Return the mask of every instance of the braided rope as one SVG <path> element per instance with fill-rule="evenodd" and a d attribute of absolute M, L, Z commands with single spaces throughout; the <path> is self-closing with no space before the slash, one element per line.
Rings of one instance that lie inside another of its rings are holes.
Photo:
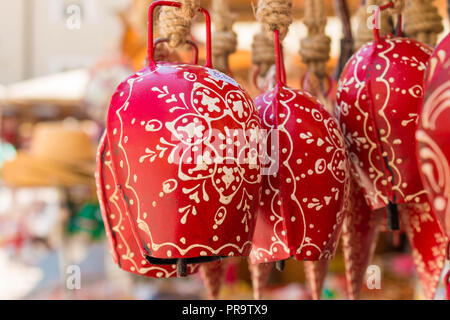
<path fill-rule="evenodd" d="M 402 13 L 405 7 L 405 0 L 390 0 L 388 1 L 384 1 L 388 3 L 390 2 L 394 4 L 393 5 L 391 8 L 387 9 L 390 15 L 397 15 Z"/>
<path fill-rule="evenodd" d="M 272 65 L 275 64 L 274 44 L 272 40 L 268 39 L 264 30 L 262 30 L 258 33 L 253 36 L 252 51 L 252 63 L 259 68 L 259 73 L 261 76 L 265 76 Z"/>
<path fill-rule="evenodd" d="M 286 36 L 289 27 L 292 22 L 292 0 L 259 0 L 255 14 L 257 20 L 261 23 L 262 29 L 253 37 L 252 50 L 252 62 L 259 70 L 259 76 L 265 76 L 273 64 L 275 64 L 275 51 L 272 34 L 273 30 L 279 30 L 281 41 Z"/>
<path fill-rule="evenodd" d="M 231 12 L 227 0 L 213 0 L 213 12 L 214 30 L 213 35 L 214 41 L 212 45 L 212 53 L 215 68 L 225 73 L 229 72 L 229 68 L 228 59 L 229 55 L 236 51 L 237 43 L 237 34 L 232 29 L 235 18 Z"/>
<path fill-rule="evenodd" d="M 434 5 L 432 0 L 409 0 L 405 10 L 405 34 L 409 37 L 413 38 L 421 42 L 432 46 L 436 45 L 438 34 L 443 31 L 442 17 L 439 15 L 437 7 Z"/>
<path fill-rule="evenodd" d="M 169 47 L 176 47 L 185 44 L 190 34 L 190 31 L 192 20 L 196 13 L 199 6 L 199 0 L 179 0 L 182 4 L 181 8 L 169 7 L 162 7 L 159 16 L 159 26 L 161 34 L 165 37 L 169 39 Z"/>
<path fill-rule="evenodd" d="M 356 14 L 358 22 L 357 27 L 355 34 L 354 49 L 357 50 L 363 45 L 370 41 L 374 40 L 373 34 L 373 30 L 368 28 L 367 23 L 368 19 L 374 18 L 373 17 L 374 12 L 368 12 L 369 6 L 377 5 L 381 5 L 381 0 L 367 0 L 365 5 L 361 5 Z M 379 13 L 380 28 L 379 31 L 380 35 L 385 35 L 393 32 L 393 28 L 390 19 L 390 14 L 385 10 Z"/>
<path fill-rule="evenodd" d="M 330 49 L 331 39 L 325 34 L 326 18 L 324 7 L 324 0 L 305 0 L 305 17 L 303 21 L 309 31 L 307 37 L 301 40 L 300 52 L 303 62 L 307 64 L 308 70 L 314 74 L 317 78 L 321 79 L 326 76 L 326 63 L 330 57 Z"/>
<path fill-rule="evenodd" d="M 264 28 L 267 32 L 272 32 L 275 30 L 279 30 L 280 36 L 280 40 L 283 40 L 287 33 L 290 25 L 293 21 L 292 16 L 292 0 L 259 0 L 255 14 L 258 21 L 259 21 L 263 24 Z"/>

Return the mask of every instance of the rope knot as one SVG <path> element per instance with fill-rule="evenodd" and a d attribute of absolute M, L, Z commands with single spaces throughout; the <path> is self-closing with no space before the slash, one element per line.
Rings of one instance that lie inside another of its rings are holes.
<path fill-rule="evenodd" d="M 375 5 L 380 5 L 380 1 L 374 0 L 368 0 L 367 3 L 359 8 L 356 14 L 358 22 L 357 27 L 355 34 L 355 40 L 354 45 L 355 49 L 358 49 L 365 44 L 370 41 L 374 40 L 373 30 L 368 28 L 367 23 L 369 16 L 373 16 L 373 12 L 368 12 L 368 6 Z M 379 15 L 380 22 L 379 27 L 380 27 L 379 31 L 380 35 L 384 35 L 393 32 L 393 28 L 390 19 L 390 14 L 386 10 L 382 10 Z"/>
<path fill-rule="evenodd" d="M 214 34 L 214 44 L 212 47 L 212 52 L 214 63 L 214 67 L 218 70 L 225 73 L 229 72 L 228 56 L 236 51 L 237 43 L 237 36 L 235 32 L 231 31 L 216 31 Z"/>
<path fill-rule="evenodd" d="M 302 20 L 308 29 L 308 36 L 301 40 L 300 52 L 303 62 L 307 64 L 308 71 L 314 74 L 316 78 L 323 79 L 326 75 L 326 63 L 330 57 L 330 46 L 331 40 L 325 33 L 325 29 L 327 20 L 324 8 L 324 0 L 315 1 L 317 0 L 305 0 L 305 18 Z"/>
<path fill-rule="evenodd" d="M 260 75 L 264 76 L 270 68 L 275 62 L 274 50 L 275 50 L 273 41 L 266 36 L 265 31 L 261 31 L 253 36 L 252 51 L 252 60 L 253 64 L 259 67 L 259 71 Z"/>
<path fill-rule="evenodd" d="M 430 1 L 418 0 L 411 0 L 406 7 L 405 12 L 405 18 L 406 22 L 405 27 L 405 31 L 406 35 L 416 39 L 421 42 L 434 46 L 437 41 L 437 35 L 443 31 L 442 17 L 440 16 L 436 7 Z"/>
<path fill-rule="evenodd" d="M 279 30 L 280 35 L 280 39 L 284 39 L 288 31 L 289 26 L 292 22 L 292 0 L 259 0 L 256 12 L 256 18 L 263 24 L 266 31 L 270 31 Z"/>
<path fill-rule="evenodd" d="M 325 69 L 326 63 L 330 57 L 330 49 L 331 39 L 323 33 L 311 35 L 301 40 L 300 54 L 304 63 L 307 63 L 309 71 L 313 72 L 318 78 L 323 78 L 326 74 Z"/>
<path fill-rule="evenodd" d="M 159 17 L 159 27 L 163 36 L 169 39 L 169 47 L 177 47 L 185 43 L 190 34 L 190 29 L 192 20 L 196 13 L 197 9 L 199 6 L 199 0 L 183 0 L 181 8 L 163 6 L 161 9 Z"/>
<path fill-rule="evenodd" d="M 228 55 L 235 52 L 236 51 L 237 43 L 237 36 L 235 32 L 233 31 L 215 31 L 214 34 L 214 45 L 212 48 L 212 53 L 213 55 L 224 54 Z"/>
<path fill-rule="evenodd" d="M 236 51 L 237 43 L 237 34 L 232 29 L 235 18 L 225 0 L 213 0 L 213 7 L 214 29 L 213 36 L 214 40 L 212 48 L 212 52 L 215 68 L 225 73 L 229 72 L 228 56 Z"/>
<path fill-rule="evenodd" d="M 393 7 L 389 8 L 388 11 L 391 15 L 396 15 L 401 14 L 405 7 L 405 0 L 391 0 L 387 3 L 391 2 L 393 3 Z"/>

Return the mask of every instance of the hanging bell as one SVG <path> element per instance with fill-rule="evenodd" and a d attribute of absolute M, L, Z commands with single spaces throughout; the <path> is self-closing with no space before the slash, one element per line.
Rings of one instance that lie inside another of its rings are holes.
<path fill-rule="evenodd" d="M 258 146 L 261 125 L 257 111 L 252 100 L 242 87 L 231 78 L 211 67 L 211 25 L 209 13 L 203 7 L 198 10 L 204 14 L 206 22 L 206 65 L 160 62 L 154 61 L 153 30 L 152 14 L 155 8 L 162 5 L 180 7 L 180 3 L 168 1 L 156 1 L 151 4 L 149 10 L 149 40 L 148 65 L 121 83 L 112 98 L 107 118 L 106 139 L 110 152 L 112 173 L 118 189 L 117 197 L 123 202 L 132 233 L 139 248 L 139 254 L 152 265 L 177 265 L 179 275 L 185 275 L 190 271 L 187 265 L 218 260 L 230 256 L 248 256 L 254 230 L 257 204 L 261 181 Z"/>
<path fill-rule="evenodd" d="M 306 279 L 310 292 L 312 300 L 320 300 L 323 292 L 324 285 L 328 271 L 329 265 L 330 260 L 321 260 L 317 261 L 304 261 L 303 266 L 304 264 L 304 270 Z"/>
<path fill-rule="evenodd" d="M 359 299 L 368 266 L 374 254 L 379 233 L 380 233 L 382 224 L 382 216 L 380 212 L 371 212 L 366 202 L 363 194 L 360 188 L 352 178 L 351 181 L 350 194 L 348 199 L 347 212 L 343 225 L 342 238 L 342 247 L 345 265 L 346 285 L 347 297 L 352 300 Z"/>
<path fill-rule="evenodd" d="M 436 48 L 428 63 L 425 90 L 425 100 L 419 118 L 419 125 L 416 133 L 417 145 L 417 154 L 421 177 L 434 212 L 441 225 L 443 231 L 450 239 L 450 148 L 449 144 L 450 128 L 450 35 L 447 35 Z"/>
<path fill-rule="evenodd" d="M 425 87 L 425 99 L 419 117 L 419 124 L 416 132 L 417 148 L 417 155 L 421 179 L 425 187 L 432 211 L 447 239 L 445 257 L 450 260 L 450 167 L 449 163 L 450 157 L 450 150 L 448 144 L 450 117 L 450 82 L 448 81 L 450 74 L 450 35 L 447 35 L 436 48 L 428 63 Z M 450 270 L 444 278 L 446 289 L 446 299 L 450 301 Z M 429 285 L 428 291 L 432 297 L 434 287 Z M 423 281 L 429 280 L 424 277 Z"/>
<path fill-rule="evenodd" d="M 274 265 L 274 263 L 257 263 L 255 264 L 249 263 L 249 269 L 251 277 L 252 286 L 253 292 L 253 296 L 254 300 L 261 300 L 263 290 L 264 290 L 267 284 Z"/>
<path fill-rule="evenodd" d="M 433 216 L 431 211 L 431 207 L 428 203 L 417 205 L 405 205 L 400 207 L 400 215 L 402 226 L 408 238 L 411 249 L 412 255 L 418 276 L 425 299 L 433 299 L 443 270 L 446 256 L 445 251 L 447 244 L 447 239 L 440 229 L 439 225 Z"/>
<path fill-rule="evenodd" d="M 283 260 L 292 257 L 299 260 L 329 260 L 334 256 L 344 216 L 344 204 L 348 193 L 349 181 L 348 162 L 342 135 L 337 122 L 319 101 L 306 92 L 288 87 L 285 83 L 285 71 L 283 63 L 278 30 L 274 31 L 276 62 L 276 83 L 274 88 L 260 95 L 255 101 L 261 115 L 263 128 L 268 132 L 265 136 L 267 153 L 264 158 L 263 183 L 258 217 L 251 255 L 251 263 L 277 262 L 277 269 L 283 270 Z"/>
<path fill-rule="evenodd" d="M 423 99 L 423 79 L 426 67 L 431 51 L 429 47 L 414 40 L 391 35 L 380 37 L 378 29 L 374 26 L 374 41 L 368 43 L 355 53 L 342 72 L 338 86 L 336 111 L 349 152 L 353 175 L 362 189 L 366 200 L 371 210 L 387 208 L 389 229 L 397 231 L 399 227 L 398 204 L 426 203 L 426 194 L 418 177 L 417 163 L 410 153 L 415 147 L 414 135 L 418 111 Z M 391 4 L 379 7 L 385 10 Z M 373 21 L 377 21 L 378 10 Z"/>

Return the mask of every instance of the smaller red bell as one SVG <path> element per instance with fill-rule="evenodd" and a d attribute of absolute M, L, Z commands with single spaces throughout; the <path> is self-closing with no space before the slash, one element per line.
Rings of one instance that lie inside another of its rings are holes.
<path fill-rule="evenodd" d="M 111 160 L 111 152 L 104 134 L 101 140 L 97 156 L 97 169 L 96 176 L 97 192 L 109 246 L 114 261 L 122 270 L 144 276 L 158 278 L 177 277 L 177 268 L 175 264 L 171 265 L 152 265 L 141 255 L 139 247 L 134 238 L 126 210 L 126 206 L 120 196 L 120 191 L 117 183 L 114 177 Z M 188 265 L 187 273 L 191 274 L 197 271 L 197 265 Z"/>
<path fill-rule="evenodd" d="M 440 229 L 439 224 L 432 214 L 430 205 L 426 203 L 419 205 L 407 205 L 400 207 L 400 219 L 409 241 L 415 266 L 425 299 L 433 299 L 443 270 L 446 256 L 445 251 L 447 244 L 447 239 Z"/>
<path fill-rule="evenodd" d="M 308 93 L 285 86 L 285 73 L 279 39 L 279 32 L 274 30 L 277 80 L 274 88 L 260 95 L 255 100 L 263 122 L 262 126 L 267 132 L 267 165 L 263 183 L 260 205 L 251 255 L 251 263 L 277 262 L 277 269 L 283 269 L 283 260 L 293 257 L 299 260 L 329 260 L 334 256 L 344 216 L 344 204 L 348 193 L 349 179 L 348 162 L 343 138 L 337 122 L 328 112 L 322 104 Z"/>
<path fill-rule="evenodd" d="M 227 265 L 228 265 L 226 260 L 221 261 L 214 261 L 201 264 L 199 268 L 201 277 L 206 289 L 207 293 L 207 298 L 210 300 L 217 300 L 219 296 L 220 290 L 225 276 Z"/>
<path fill-rule="evenodd" d="M 347 286 L 346 287 L 348 298 L 352 300 L 359 298 L 360 293 L 366 273 L 367 268 L 375 251 L 376 245 L 382 222 L 382 214 L 378 211 L 372 212 L 365 201 L 363 193 L 357 183 L 352 179 L 346 217 L 343 224 L 342 241 L 342 246 L 345 264 Z"/>
<path fill-rule="evenodd" d="M 431 53 L 431 48 L 414 40 L 390 35 L 380 38 L 378 29 L 374 28 L 374 41 L 368 43 L 358 50 L 348 62 L 341 75 L 337 92 L 337 114 L 347 145 L 352 166 L 352 172 L 362 189 L 369 207 L 373 210 L 385 208 L 390 216 L 388 220 L 391 230 L 397 230 L 399 225 L 397 204 L 426 203 L 426 193 L 419 178 L 417 163 L 410 153 L 415 147 L 415 127 L 419 108 L 423 99 L 423 80 L 427 62 Z M 393 5 L 389 4 L 381 7 L 383 9 Z"/>
<path fill-rule="evenodd" d="M 304 269 L 307 282 L 309 288 L 311 292 L 311 296 L 313 300 L 320 300 L 322 295 L 324 283 L 328 272 L 329 260 L 323 260 L 321 261 L 304 261 Z"/>
<path fill-rule="evenodd" d="M 444 233 L 450 238 L 450 148 L 449 140 L 450 134 L 450 35 L 447 35 L 436 48 L 428 63 L 425 88 L 425 98 L 423 106 L 420 113 L 418 129 L 416 133 L 417 145 L 417 154 L 422 181 L 428 193 L 428 195 L 433 211 L 436 215 L 443 229 Z"/>
<path fill-rule="evenodd" d="M 267 263 L 259 263 L 253 264 L 249 262 L 249 268 L 251 276 L 254 300 L 261 300 L 263 290 L 265 289 L 270 276 L 275 264 L 275 263 L 271 262 Z"/>

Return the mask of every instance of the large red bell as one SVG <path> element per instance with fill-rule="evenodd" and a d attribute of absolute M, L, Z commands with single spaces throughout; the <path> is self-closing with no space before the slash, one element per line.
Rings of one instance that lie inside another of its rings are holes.
<path fill-rule="evenodd" d="M 98 197 L 110 250 L 114 261 L 120 268 L 126 271 L 140 275 L 158 278 L 165 278 L 177 276 L 177 268 L 175 264 L 171 265 L 154 265 L 149 263 L 141 254 L 138 244 L 133 235 L 125 203 L 120 196 L 120 191 L 114 177 L 111 160 L 111 152 L 104 135 L 100 143 L 97 158 L 97 170 L 96 177 Z M 187 265 L 187 273 L 190 274 L 196 271 L 198 265 Z"/>
<path fill-rule="evenodd" d="M 342 73 L 338 86 L 337 97 L 337 113 L 349 152 L 352 172 L 363 191 L 366 201 L 372 210 L 388 207 L 389 223 L 392 230 L 399 229 L 397 204 L 426 203 L 426 193 L 421 184 L 416 161 L 410 154 L 415 147 L 414 135 L 418 111 L 423 99 L 423 80 L 427 62 L 432 50 L 427 46 L 411 39 L 391 36 L 379 37 L 378 29 L 374 28 L 375 40 L 366 44 L 352 56 Z"/>
<path fill-rule="evenodd" d="M 255 102 L 260 112 L 263 124 L 263 129 L 267 130 L 267 144 L 268 162 L 266 175 L 263 175 L 263 184 L 258 217 L 251 256 L 251 263 L 263 263 L 284 260 L 291 257 L 300 260 L 327 260 L 333 257 L 338 240 L 344 216 L 344 205 L 348 190 L 349 175 L 347 159 L 343 138 L 337 122 L 319 101 L 307 93 L 286 86 L 284 68 L 277 29 L 274 33 L 275 43 L 277 81 L 274 88 L 257 97 Z"/>
<path fill-rule="evenodd" d="M 436 48 L 428 63 L 424 103 L 420 114 L 418 129 L 416 133 L 417 145 L 417 153 L 422 181 L 427 191 L 433 210 L 437 217 L 444 232 L 450 238 L 450 147 L 449 143 L 450 131 L 450 35 L 447 35 Z"/>
<path fill-rule="evenodd" d="M 122 82 L 113 96 L 108 114 L 106 133 L 111 155 L 112 171 L 119 189 L 118 197 L 125 203 L 132 230 L 142 256 L 152 264 L 178 264 L 181 270 L 186 270 L 186 264 L 216 260 L 228 256 L 247 256 L 250 252 L 255 223 L 257 202 L 260 190 L 261 178 L 257 144 L 260 136 L 260 120 L 253 102 L 244 89 L 231 78 L 211 67 L 211 55 L 210 18 L 207 11 L 201 7 L 201 12 L 205 15 L 207 29 L 206 66 L 179 63 L 155 62 L 153 56 L 153 46 L 149 45 L 149 65 Z M 158 1 L 151 4 L 149 11 L 149 44 L 153 43 L 153 32 L 152 14 L 155 7 L 162 5 L 180 7 L 179 3 L 168 1 Z"/>

